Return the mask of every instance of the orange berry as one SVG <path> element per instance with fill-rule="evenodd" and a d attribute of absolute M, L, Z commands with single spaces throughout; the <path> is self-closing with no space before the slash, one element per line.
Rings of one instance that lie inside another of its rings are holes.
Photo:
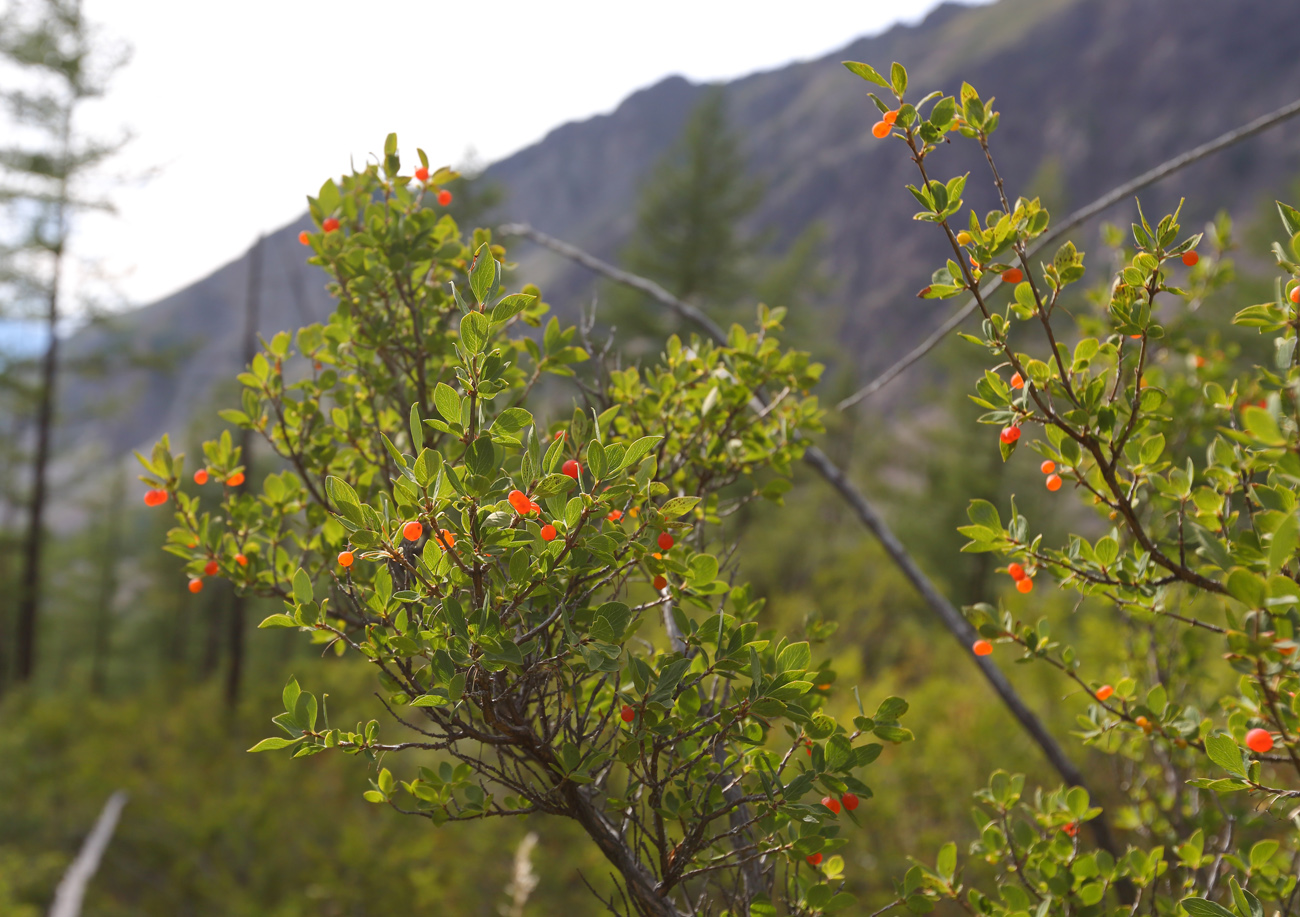
<path fill-rule="evenodd" d="M 1020 438 L 1021 432 L 1019 426 L 1008 426 L 1003 428 L 1000 434 L 1000 439 L 1003 444 L 1011 444 L 1015 442 Z"/>
<path fill-rule="evenodd" d="M 874 125 L 872 129 L 872 133 L 875 138 L 880 139 L 885 137 L 891 132 L 892 126 L 889 122 L 882 120 Z"/>
<path fill-rule="evenodd" d="M 1014 581 L 1018 581 L 1025 578 L 1026 573 L 1022 565 L 1013 562 L 1008 567 L 1008 573 Z"/>
<path fill-rule="evenodd" d="M 1011 388 L 1016 389 L 1022 388 L 1024 384 L 1024 380 L 1021 374 L 1018 372 L 1011 377 L 1010 382 Z"/>
<path fill-rule="evenodd" d="M 619 522 L 623 516 L 622 510 L 614 509 L 606 517 L 609 522 Z"/>
<path fill-rule="evenodd" d="M 1040 464 L 1040 471 L 1045 474 L 1052 474 L 1055 470 L 1055 462 L 1048 460 L 1045 461 Z"/>
<path fill-rule="evenodd" d="M 1024 276 L 1021 269 L 1013 267 L 1003 272 L 1001 278 L 1004 283 L 1011 284 L 1016 284 L 1022 281 Z"/>
<path fill-rule="evenodd" d="M 674 546 L 675 542 L 673 536 L 667 532 L 663 532 L 658 536 L 657 543 L 661 550 L 666 551 L 670 550 Z"/>
<path fill-rule="evenodd" d="M 1181 256 L 1182 263 L 1189 267 L 1196 265 L 1199 261 L 1199 257 L 1197 253 L 1193 251 L 1188 251 Z"/>
<path fill-rule="evenodd" d="M 439 191 L 437 198 L 438 203 L 442 206 L 448 206 L 452 200 L 452 194 L 449 190 L 444 189 Z"/>
<path fill-rule="evenodd" d="M 513 508 L 521 515 L 527 515 L 535 504 L 522 492 L 518 490 L 512 490 L 508 496 L 508 501 Z"/>
<path fill-rule="evenodd" d="M 1052 492 L 1058 491 L 1062 485 L 1062 478 L 1057 474 L 1050 474 L 1045 481 L 1045 485 L 1048 490 Z"/>
<path fill-rule="evenodd" d="M 421 182 L 427 182 L 429 175 L 427 168 L 421 167 L 415 170 L 414 175 L 415 179 Z"/>
<path fill-rule="evenodd" d="M 348 568 L 352 566 L 354 562 L 354 556 L 353 552 L 345 550 L 339 554 L 337 559 L 339 564 L 344 568 Z"/>
<path fill-rule="evenodd" d="M 1106 684 L 1099 688 L 1095 693 L 1097 700 L 1104 701 L 1111 697 L 1114 692 L 1113 686 Z"/>
<path fill-rule="evenodd" d="M 557 536 L 557 530 L 553 525 L 548 524 L 541 527 L 540 534 L 542 540 L 549 542 L 554 540 Z"/>
<path fill-rule="evenodd" d="M 963 230 L 957 233 L 956 239 L 959 244 L 963 246 L 968 244 L 972 241 L 972 237 L 969 232 Z"/>
<path fill-rule="evenodd" d="M 423 533 L 423 525 L 418 521 L 410 521 L 404 524 L 402 531 L 405 540 L 413 542 L 419 540 Z"/>
<path fill-rule="evenodd" d="M 1017 590 L 1022 593 L 1029 593 L 1033 588 L 1033 579 L 1026 575 L 1025 577 L 1017 581 L 1016 586 Z"/>
<path fill-rule="evenodd" d="M 1247 732 L 1245 739 L 1245 743 L 1250 750 L 1260 754 L 1270 751 L 1274 746 L 1274 741 L 1269 731 L 1261 728 L 1254 728 Z"/>
<path fill-rule="evenodd" d="M 151 489 L 144 494 L 144 503 L 150 507 L 158 506 L 167 501 L 169 494 L 165 489 Z"/>
<path fill-rule="evenodd" d="M 993 645 L 987 640 L 982 639 L 975 641 L 972 645 L 972 652 L 978 656 L 989 656 L 993 651 Z"/>
<path fill-rule="evenodd" d="M 227 485 L 233 487 L 239 487 L 245 482 L 245 475 L 243 471 L 237 472 L 229 477 L 226 482 Z"/>
<path fill-rule="evenodd" d="M 653 587 L 657 590 L 661 591 L 667 587 L 668 583 L 667 579 L 661 575 L 656 575 L 653 580 Z"/>
<path fill-rule="evenodd" d="M 248 563 L 247 557 L 242 553 L 237 553 L 234 557 L 235 562 L 242 567 L 246 567 Z"/>
<path fill-rule="evenodd" d="M 580 464 L 575 460 L 570 459 L 563 464 L 561 469 L 561 473 L 574 479 L 578 480 L 581 470 Z"/>
<path fill-rule="evenodd" d="M 209 560 L 204 568 L 204 573 L 209 576 L 215 575 L 219 569 L 219 563 L 215 560 Z"/>
<path fill-rule="evenodd" d="M 848 792 L 841 797 L 841 801 L 845 810 L 852 811 L 858 807 L 859 803 L 859 799 L 855 794 Z"/>
<path fill-rule="evenodd" d="M 1064 825 L 1062 829 L 1066 835 L 1072 838 L 1076 836 L 1078 832 L 1078 824 L 1076 820 Z"/>
<path fill-rule="evenodd" d="M 841 805 L 839 801 L 829 795 L 821 799 L 821 804 L 835 814 L 839 814 L 841 810 Z"/>
<path fill-rule="evenodd" d="M 329 233 L 335 231 L 339 228 L 340 224 L 339 220 L 330 216 L 324 220 L 321 225 L 324 232 Z"/>
<path fill-rule="evenodd" d="M 623 705 L 620 714 L 622 720 L 627 723 L 631 723 L 635 717 L 635 711 L 630 705 Z"/>
<path fill-rule="evenodd" d="M 188 588 L 191 593 L 196 594 L 200 592 L 203 588 L 203 581 L 198 578 L 191 578 L 188 583 Z"/>
<path fill-rule="evenodd" d="M 450 530 L 442 529 L 438 534 L 436 540 L 442 549 L 446 549 L 454 546 L 456 542 L 455 535 Z"/>
<path fill-rule="evenodd" d="M 1300 285 L 1297 285 L 1290 290 L 1289 299 L 1294 304 L 1300 304 Z"/>
<path fill-rule="evenodd" d="M 205 469 L 197 469 L 193 476 L 194 483 L 201 486 L 207 483 L 209 479 L 209 472 Z"/>
<path fill-rule="evenodd" d="M 298 239 L 302 245 L 309 245 L 311 240 L 310 233 L 305 230 L 299 233 Z"/>
<path fill-rule="evenodd" d="M 1137 716 L 1134 723 L 1145 732 L 1149 734 L 1153 728 L 1151 722 L 1144 716 Z"/>
<path fill-rule="evenodd" d="M 1206 363 L 1205 358 L 1201 355 L 1194 355 L 1193 361 L 1195 368 L 1199 369 L 1204 367 Z"/>
<path fill-rule="evenodd" d="M 896 121 L 899 113 L 898 109 L 885 112 L 882 116 L 882 120 L 887 124 L 892 126 Z"/>
<path fill-rule="evenodd" d="M 820 853 L 814 853 L 806 857 L 806 860 L 810 865 L 815 867 L 821 864 L 824 855 Z"/>

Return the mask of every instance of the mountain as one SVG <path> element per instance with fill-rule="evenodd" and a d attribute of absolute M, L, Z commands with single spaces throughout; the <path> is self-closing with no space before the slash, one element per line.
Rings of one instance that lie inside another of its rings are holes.
<path fill-rule="evenodd" d="M 859 40 L 832 55 L 739 79 L 723 86 L 732 122 L 743 139 L 751 170 L 763 177 L 769 190 L 751 228 L 771 230 L 778 246 L 816 222 L 826 227 L 826 266 L 839 288 L 820 321 L 856 358 L 855 374 L 867 377 L 938 323 L 953 305 L 914 298 L 942 250 L 938 235 L 910 222 L 916 204 L 902 186 L 915 180 L 913 167 L 893 141 L 876 140 L 869 131 L 877 116 L 864 83 L 839 66 L 842 59 L 864 60 L 882 69 L 895 60 L 907 63 L 915 90 L 955 91 L 967 79 L 1005 115 L 991 144 L 1009 193 L 1040 192 L 1058 208 L 1078 206 L 1161 161 L 1292 100 L 1300 81 L 1293 5 L 1267 0 L 1004 0 L 984 7 L 944 4 L 919 24 Z M 68 354 L 101 372 L 68 378 L 62 400 L 65 440 L 100 443 L 111 455 L 148 444 L 163 431 L 183 432 L 196 412 L 209 409 L 215 386 L 237 373 L 250 259 L 246 256 L 162 301 L 78 334 L 69 343 Z M 556 128 L 540 142 L 488 168 L 484 177 L 505 189 L 502 220 L 521 220 L 614 261 L 632 228 L 639 185 L 676 135 L 706 88 L 675 76 L 632 95 L 612 113 Z M 1143 194 L 1148 214 L 1188 196 L 1184 226 L 1194 226 L 1223 206 L 1241 216 L 1255 213 L 1262 197 L 1283 192 L 1300 164 L 1299 118 L 1193 167 Z M 306 266 L 295 237 L 306 217 L 264 239 L 260 329 L 266 335 L 328 314 L 322 273 Z M 521 278 L 537 281 L 551 302 L 571 315 L 595 290 L 592 275 L 518 239 L 510 248 Z M 967 203 L 981 213 L 993 207 L 984 159 L 962 143 L 928 160 L 939 178 L 971 172 Z M 1096 237 L 1092 227 L 1078 235 L 1085 250 Z M 1130 204 L 1106 216 L 1126 223 Z"/>

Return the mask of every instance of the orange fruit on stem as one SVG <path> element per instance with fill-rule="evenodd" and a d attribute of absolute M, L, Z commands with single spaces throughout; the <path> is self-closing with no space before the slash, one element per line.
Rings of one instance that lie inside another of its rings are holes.
<path fill-rule="evenodd" d="M 1095 693 L 1095 695 L 1098 701 L 1104 701 L 1110 698 L 1114 692 L 1113 686 L 1107 684 L 1100 687 Z"/>
<path fill-rule="evenodd" d="M 667 532 L 663 532 L 658 536 L 657 543 L 661 550 L 666 551 L 670 550 L 674 546 L 675 542 L 673 536 Z"/>
<path fill-rule="evenodd" d="M 238 487 L 242 485 L 246 479 L 244 472 L 240 471 L 232 475 L 227 479 L 226 484 L 232 487 Z"/>
<path fill-rule="evenodd" d="M 414 175 L 415 179 L 421 182 L 426 182 L 429 176 L 428 169 L 423 167 L 415 169 Z"/>
<path fill-rule="evenodd" d="M 1044 474 L 1052 474 L 1055 470 L 1055 463 L 1049 459 L 1040 464 L 1040 471 Z"/>
<path fill-rule="evenodd" d="M 623 516 L 622 510 L 614 509 L 606 517 L 609 522 L 619 522 Z"/>
<path fill-rule="evenodd" d="M 521 515 L 526 515 L 530 513 L 535 504 L 522 492 L 518 490 L 512 490 L 508 495 L 508 501 L 512 507 Z"/>
<path fill-rule="evenodd" d="M 1024 384 L 1024 380 L 1022 376 L 1018 371 L 1010 378 L 1010 384 L 1011 388 L 1016 389 L 1022 388 Z"/>
<path fill-rule="evenodd" d="M 205 469 L 200 469 L 196 470 L 193 476 L 194 483 L 201 486 L 207 483 L 209 479 L 209 472 Z"/>
<path fill-rule="evenodd" d="M 342 567 L 347 568 L 351 567 L 354 562 L 354 556 L 353 552 L 345 550 L 338 555 L 338 562 Z"/>
<path fill-rule="evenodd" d="M 1254 728 L 1247 732 L 1245 738 L 1245 743 L 1250 750 L 1260 754 L 1270 751 L 1274 746 L 1274 741 L 1270 732 L 1261 728 Z"/>
<path fill-rule="evenodd" d="M 452 200 L 452 193 L 445 189 L 438 191 L 437 200 L 441 206 L 448 206 Z"/>
<path fill-rule="evenodd" d="M 813 867 L 820 865 L 823 859 L 823 855 L 820 853 L 814 853 L 806 857 L 806 861 Z"/>
<path fill-rule="evenodd" d="M 191 578 L 188 583 L 188 588 L 191 593 L 196 594 L 200 592 L 203 588 L 203 581 L 199 578 Z"/>
<path fill-rule="evenodd" d="M 339 220 L 330 216 L 324 220 L 321 225 L 324 232 L 329 233 L 335 231 L 339 228 L 340 224 Z"/>
<path fill-rule="evenodd" d="M 146 506 L 152 507 L 160 505 L 168 500 L 168 492 L 164 489 L 151 489 L 145 493 L 143 499 Z"/>
<path fill-rule="evenodd" d="M 1021 268 L 1012 267 L 1002 273 L 1001 278 L 1004 283 L 1011 284 L 1018 284 L 1023 280 L 1024 276 Z"/>
<path fill-rule="evenodd" d="M 845 810 L 852 811 L 858 807 L 859 803 L 859 799 L 855 794 L 848 792 L 841 797 L 841 801 Z"/>
<path fill-rule="evenodd" d="M 1020 438 L 1021 432 L 1020 427 L 1012 425 L 1003 428 L 1000 434 L 1000 441 L 1006 444 L 1011 444 L 1015 442 Z"/>
<path fill-rule="evenodd" d="M 561 473 L 578 481 L 581 470 L 580 464 L 575 460 L 570 459 L 563 464 L 561 469 Z"/>
<path fill-rule="evenodd" d="M 1294 304 L 1300 304 L 1300 285 L 1297 285 L 1290 290 L 1289 299 Z"/>
<path fill-rule="evenodd" d="M 1017 581 L 1016 586 L 1017 590 L 1022 593 L 1029 593 L 1033 588 L 1033 579 L 1027 576 Z"/>
<path fill-rule="evenodd" d="M 557 536 L 557 530 L 553 525 L 548 524 L 541 527 L 540 535 L 543 540 L 547 542 L 553 541 Z"/>
<path fill-rule="evenodd" d="M 899 114 L 899 110 L 891 110 L 885 112 L 882 116 L 882 120 L 889 125 L 894 125 Z"/>
<path fill-rule="evenodd" d="M 310 233 L 305 230 L 299 233 L 298 239 L 302 245 L 309 245 L 311 240 Z"/>
<path fill-rule="evenodd" d="M 653 587 L 657 590 L 661 591 L 667 587 L 668 583 L 666 578 L 662 575 L 656 575 L 653 580 Z"/>
<path fill-rule="evenodd" d="M 883 120 L 878 122 L 873 126 L 872 131 L 873 136 L 878 139 L 885 138 L 890 132 L 893 126 L 888 122 Z"/>
<path fill-rule="evenodd" d="M 1187 251 L 1181 257 L 1182 263 L 1189 267 L 1196 265 L 1199 260 L 1198 254 L 1194 251 Z"/>
<path fill-rule="evenodd" d="M 423 525 L 418 521 L 410 521 L 405 523 L 402 529 L 402 533 L 405 540 L 415 542 L 423 535 Z"/>
<path fill-rule="evenodd" d="M 1054 492 L 1060 489 L 1062 485 L 1062 478 L 1057 474 L 1050 474 L 1047 478 L 1045 483 L 1046 487 L 1049 491 Z"/>
<path fill-rule="evenodd" d="M 209 560 L 204 568 L 204 573 L 209 576 L 215 575 L 219 569 L 219 563 L 215 560 Z"/>
<path fill-rule="evenodd" d="M 246 567 L 248 563 L 247 557 L 242 553 L 237 553 L 234 557 L 235 562 L 242 567 Z"/>
<path fill-rule="evenodd" d="M 987 640 L 982 639 L 975 641 L 972 645 L 972 652 L 978 656 L 989 656 L 993 651 L 993 645 Z"/>
<path fill-rule="evenodd" d="M 1026 573 L 1022 565 L 1013 562 L 1008 567 L 1007 571 L 1013 580 L 1018 581 L 1025 578 Z"/>
<path fill-rule="evenodd" d="M 821 804 L 824 806 L 834 814 L 839 814 L 841 810 L 841 803 L 833 797 L 829 796 L 821 798 Z"/>

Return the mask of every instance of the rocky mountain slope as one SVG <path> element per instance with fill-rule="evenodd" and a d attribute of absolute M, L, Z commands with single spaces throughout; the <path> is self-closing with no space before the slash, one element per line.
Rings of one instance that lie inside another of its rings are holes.
<path fill-rule="evenodd" d="M 867 376 L 941 320 L 951 305 L 914 299 L 941 241 L 908 219 L 916 207 L 903 185 L 914 178 L 900 149 L 869 134 L 876 116 L 863 83 L 839 66 L 843 59 L 907 63 L 913 88 L 955 91 L 966 78 L 1006 113 L 993 145 L 1010 194 L 1044 191 L 1065 207 L 1080 205 L 1161 160 L 1294 99 L 1300 87 L 1296 8 L 1276 0 L 1002 0 L 990 6 L 943 5 L 916 27 L 897 27 L 828 56 L 740 79 L 723 87 L 734 126 L 742 134 L 751 169 L 765 179 L 769 192 L 752 222 L 774 232 L 778 246 L 818 221 L 826 228 L 826 266 L 838 287 L 821 320 L 826 333 L 848 343 L 859 375 Z M 238 367 L 242 303 L 249 285 L 247 256 L 162 301 L 75 336 L 68 351 L 101 371 L 68 379 L 63 396 L 65 438 L 80 444 L 96 441 L 113 454 L 149 443 L 164 430 L 180 434 Z M 490 167 L 485 176 L 505 188 L 501 219 L 523 221 L 614 260 L 631 229 L 639 184 L 676 135 L 705 87 L 671 77 L 630 97 L 612 113 L 559 127 L 538 143 Z M 1263 196 L 1282 193 L 1300 168 L 1299 118 L 1144 192 L 1152 211 L 1187 195 L 1188 226 L 1222 208 L 1253 214 Z M 267 335 L 326 315 L 330 307 L 319 271 L 305 267 L 296 237 L 306 218 L 264 240 L 261 329 Z M 511 248 L 523 278 L 537 281 L 559 309 L 573 309 L 594 290 L 591 275 L 526 242 Z M 994 202 L 984 191 L 987 164 L 956 146 L 935 156 L 931 167 L 943 177 L 972 172 L 968 203 L 981 212 Z M 1094 226 L 1082 234 L 1083 249 L 1096 242 Z M 1109 218 L 1127 220 L 1119 206 Z"/>

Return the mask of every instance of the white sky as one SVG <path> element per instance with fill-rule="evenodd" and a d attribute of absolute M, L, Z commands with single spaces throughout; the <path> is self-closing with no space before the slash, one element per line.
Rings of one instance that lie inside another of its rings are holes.
<path fill-rule="evenodd" d="M 479 4 L 433 0 L 228 0 L 210 5 L 189 0 L 85 0 L 85 12 L 108 35 L 133 45 L 133 60 L 114 78 L 108 99 L 88 111 L 82 125 L 106 134 L 126 126 L 136 137 L 108 169 L 129 177 L 155 170 L 152 180 L 116 186 L 117 217 L 86 217 L 72 243 L 78 255 L 94 258 L 128 306 L 147 303 L 191 283 L 245 250 L 259 234 L 280 227 L 305 210 L 304 195 L 382 146 L 384 135 L 397 130 L 404 154 L 422 145 L 434 163 L 460 163 L 471 148 L 485 162 L 495 161 L 540 139 L 558 124 L 612 110 L 628 94 L 675 73 L 697 81 L 726 79 L 824 54 L 899 21 L 916 22 L 938 0 L 550 0 L 490 0 Z"/>

